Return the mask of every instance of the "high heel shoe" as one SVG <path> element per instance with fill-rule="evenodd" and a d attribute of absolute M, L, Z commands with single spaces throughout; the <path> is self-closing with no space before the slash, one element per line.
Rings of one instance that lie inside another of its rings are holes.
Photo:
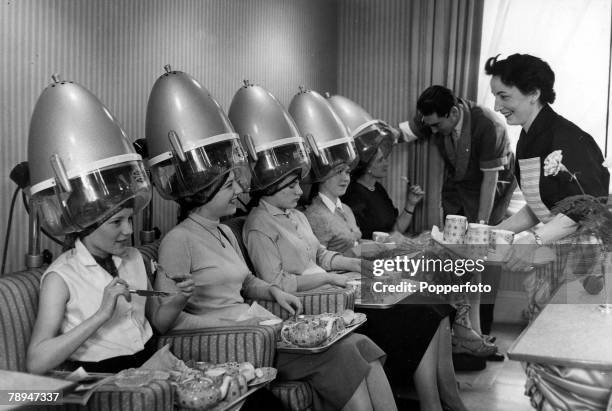
<path fill-rule="evenodd" d="M 497 353 L 497 346 L 488 343 L 482 339 L 469 339 L 453 336 L 452 339 L 452 353 L 457 354 L 464 353 L 479 357 L 488 357 L 493 355 Z"/>

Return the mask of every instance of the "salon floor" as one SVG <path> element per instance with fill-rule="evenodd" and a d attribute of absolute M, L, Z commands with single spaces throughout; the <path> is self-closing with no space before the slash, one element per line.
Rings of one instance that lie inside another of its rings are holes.
<path fill-rule="evenodd" d="M 461 372 L 456 375 L 460 383 L 461 395 L 467 408 L 471 411 L 528 411 L 533 410 L 528 399 L 524 394 L 524 388 L 526 377 L 520 362 L 507 359 L 503 362 L 488 362 L 485 370 L 477 372 Z M 494 324 L 491 334 L 497 337 L 496 344 L 504 354 L 520 333 L 523 327 L 517 324 Z"/>
<path fill-rule="evenodd" d="M 504 362 L 488 362 L 486 370 L 475 372 L 457 372 L 457 379 L 460 385 L 460 394 L 467 408 L 471 411 L 533 411 L 528 398 L 524 394 L 525 374 L 519 362 L 506 359 Z M 505 353 L 512 343 L 519 335 L 523 327 L 517 324 L 494 324 L 491 334 L 497 337 L 497 344 L 501 352 Z M 400 411 L 406 411 L 419 410 L 416 401 L 410 401 L 400 405 Z M 412 392 L 410 397 L 416 398 L 416 393 Z"/>

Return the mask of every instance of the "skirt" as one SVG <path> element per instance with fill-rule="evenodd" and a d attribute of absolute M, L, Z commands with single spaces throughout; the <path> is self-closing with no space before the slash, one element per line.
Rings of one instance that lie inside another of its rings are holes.
<path fill-rule="evenodd" d="M 308 382 L 313 389 L 314 410 L 339 410 L 344 407 L 360 384 L 367 376 L 370 370 L 370 363 L 376 360 L 384 362 L 385 354 L 372 340 L 360 334 L 351 334 L 334 344 L 327 350 L 318 354 L 300 354 L 278 353 L 277 358 L 278 380 Z"/>
<path fill-rule="evenodd" d="M 434 336 L 442 320 L 449 315 L 454 315 L 454 309 L 448 305 L 407 304 L 403 301 L 388 309 L 381 309 L 365 308 L 356 310 L 366 314 L 368 319 L 360 331 L 369 337 L 387 353 L 387 360 L 385 364 L 385 370 L 393 387 L 405 386 L 411 379 Z"/>

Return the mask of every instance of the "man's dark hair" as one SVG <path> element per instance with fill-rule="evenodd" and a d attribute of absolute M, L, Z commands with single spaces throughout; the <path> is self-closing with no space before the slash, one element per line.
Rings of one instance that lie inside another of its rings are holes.
<path fill-rule="evenodd" d="M 526 54 L 514 54 L 503 60 L 498 60 L 499 55 L 489 58 L 486 63 L 484 68 L 487 75 L 495 76 L 499 76 L 502 83 L 510 87 L 514 86 L 520 90 L 525 95 L 533 92 L 539 89 L 540 93 L 539 101 L 543 104 L 547 103 L 552 104 L 556 96 L 554 90 L 555 75 L 548 63 L 537 57 Z"/>
<path fill-rule="evenodd" d="M 439 85 L 435 85 L 426 89 L 420 96 L 417 101 L 417 110 L 424 116 L 436 114 L 440 117 L 444 117 L 448 116 L 453 106 L 457 105 L 457 98 L 450 89 Z"/>

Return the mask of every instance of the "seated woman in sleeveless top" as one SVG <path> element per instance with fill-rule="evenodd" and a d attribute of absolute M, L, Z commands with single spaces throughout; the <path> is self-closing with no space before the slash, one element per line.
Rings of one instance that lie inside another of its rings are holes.
<path fill-rule="evenodd" d="M 158 300 L 130 294 L 128 289 L 150 289 L 143 259 L 138 250 L 129 246 L 132 230 L 132 205 L 128 203 L 108 219 L 79 233 L 73 247 L 57 258 L 47 269 L 42 277 L 38 312 L 28 351 L 27 365 L 30 372 L 43 373 L 68 360 L 75 366 L 82 365 L 87 371 L 116 372 L 122 369 L 139 366 L 147 360 L 152 353 L 151 337 L 152 329 L 147 318 L 152 319 L 154 311 L 159 313 L 161 321 L 156 324 L 159 328 L 168 328 L 163 318 L 167 306 L 186 299 L 192 294 L 194 285 L 189 276 L 176 284 L 178 294 L 161 304 Z"/>

